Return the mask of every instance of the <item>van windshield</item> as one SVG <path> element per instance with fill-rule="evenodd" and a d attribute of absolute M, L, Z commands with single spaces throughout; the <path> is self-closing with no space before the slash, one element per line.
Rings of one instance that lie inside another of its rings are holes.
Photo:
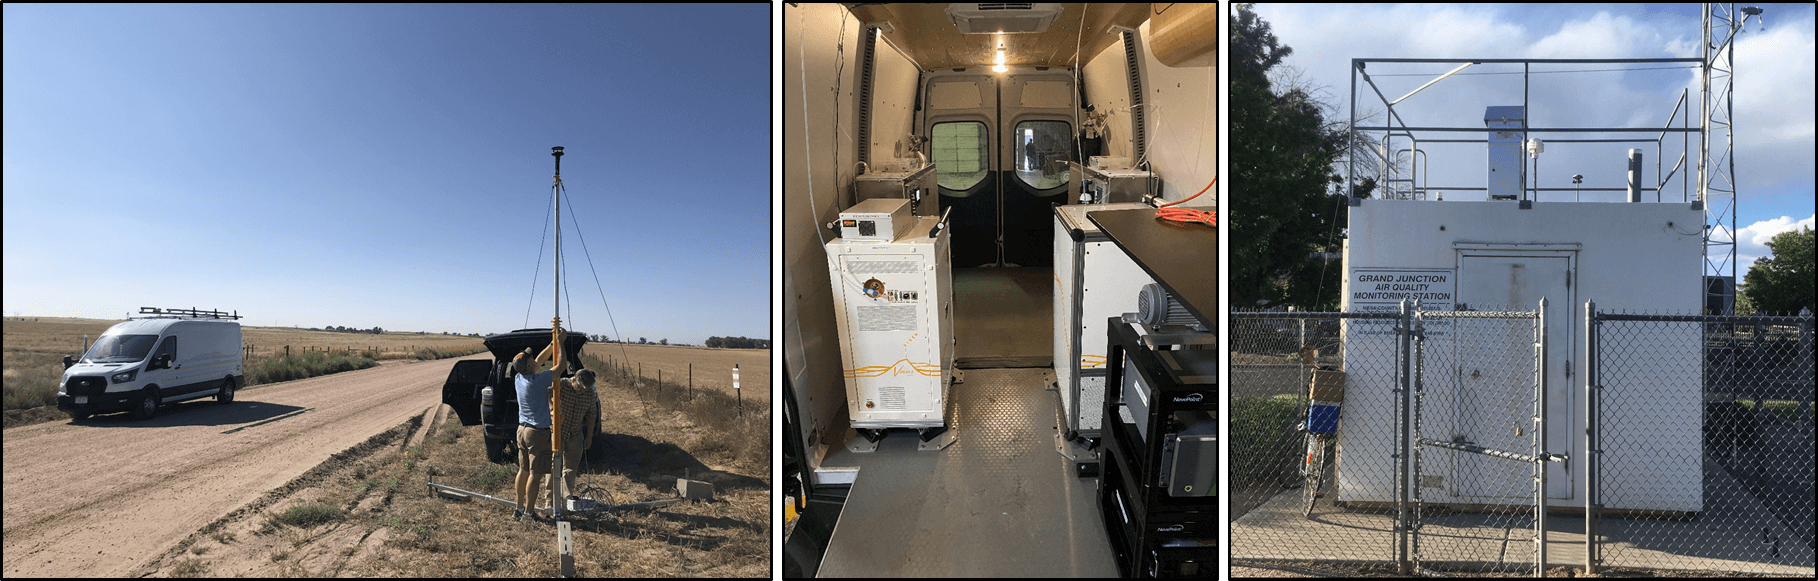
<path fill-rule="evenodd" d="M 135 362 L 144 359 L 156 342 L 157 335 L 102 335 L 83 357 L 84 362 L 98 363 L 117 362 Z"/>

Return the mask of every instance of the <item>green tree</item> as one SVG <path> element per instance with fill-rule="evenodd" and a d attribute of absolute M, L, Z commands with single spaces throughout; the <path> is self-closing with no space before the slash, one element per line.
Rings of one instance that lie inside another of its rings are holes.
<path fill-rule="evenodd" d="M 1799 312 L 1803 308 L 1818 312 L 1814 307 L 1814 230 L 1808 227 L 1775 235 L 1767 244 L 1773 256 L 1756 259 L 1745 276 L 1742 292 L 1750 305 L 1764 314 L 1791 314 Z"/>
<path fill-rule="evenodd" d="M 1339 241 L 1336 228 L 1342 223 L 1346 208 L 1341 178 L 1330 169 L 1343 150 L 1345 131 L 1325 118 L 1324 107 L 1304 86 L 1275 87 L 1269 76 L 1293 50 L 1281 44 L 1268 24 L 1243 4 L 1232 18 L 1229 127 L 1231 139 L 1230 168 L 1232 175 L 1229 226 L 1232 259 L 1228 274 L 1234 306 L 1288 303 L 1311 309 L 1336 308 L 1342 267 L 1335 259 Z M 1366 196 L 1374 181 L 1360 183 L 1359 192 Z"/>

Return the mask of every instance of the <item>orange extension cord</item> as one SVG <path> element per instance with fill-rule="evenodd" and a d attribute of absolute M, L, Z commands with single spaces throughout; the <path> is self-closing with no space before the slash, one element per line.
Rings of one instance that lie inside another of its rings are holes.
<path fill-rule="evenodd" d="M 1214 177 L 1212 181 L 1198 193 L 1181 200 L 1164 204 L 1158 207 L 1157 218 L 1174 221 L 1203 223 L 1209 226 L 1217 227 L 1217 216 L 1215 211 L 1169 207 L 1189 201 L 1208 191 L 1216 182 L 1218 178 Z"/>

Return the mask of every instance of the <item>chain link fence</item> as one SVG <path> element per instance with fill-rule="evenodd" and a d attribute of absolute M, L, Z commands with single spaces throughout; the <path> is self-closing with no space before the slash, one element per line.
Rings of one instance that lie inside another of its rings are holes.
<path fill-rule="evenodd" d="M 1425 574 L 1532 575 L 1562 568 L 1590 573 L 1732 574 L 1812 577 L 1814 548 L 1813 317 L 1752 317 L 1602 313 L 1591 303 L 1526 311 L 1407 311 L 1403 313 L 1231 312 L 1229 325 L 1230 551 L 1234 563 L 1294 563 Z M 1321 374 L 1336 374 L 1343 387 L 1337 435 L 1324 447 L 1304 429 L 1313 402 L 1308 390 Z"/>
<path fill-rule="evenodd" d="M 1234 561 L 1396 563 L 1398 550 L 1396 460 L 1391 453 L 1396 447 L 1401 405 L 1397 391 L 1404 382 L 1401 363 L 1406 345 L 1401 313 L 1313 313 L 1232 311 L 1226 336 L 1232 357 L 1228 385 L 1231 554 Z M 1343 392 L 1339 407 L 1339 436 L 1324 448 L 1323 475 L 1310 514 L 1305 504 L 1308 439 L 1300 427 L 1310 403 L 1308 386 L 1315 372 L 1343 371 Z"/>
<path fill-rule="evenodd" d="M 1585 551 L 1594 571 L 1609 568 L 1667 569 L 1803 576 L 1814 575 L 1813 354 L 1811 316 L 1709 316 L 1597 313 L 1593 306 L 1589 323 L 1590 350 L 1588 413 L 1593 418 L 1589 449 L 1591 487 Z"/>

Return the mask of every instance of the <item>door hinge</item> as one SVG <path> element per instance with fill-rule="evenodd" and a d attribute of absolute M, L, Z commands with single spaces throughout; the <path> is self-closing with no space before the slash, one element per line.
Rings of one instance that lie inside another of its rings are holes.
<path fill-rule="evenodd" d="M 1568 379 L 1572 377 L 1572 364 L 1571 360 L 1565 360 L 1565 375 Z"/>

